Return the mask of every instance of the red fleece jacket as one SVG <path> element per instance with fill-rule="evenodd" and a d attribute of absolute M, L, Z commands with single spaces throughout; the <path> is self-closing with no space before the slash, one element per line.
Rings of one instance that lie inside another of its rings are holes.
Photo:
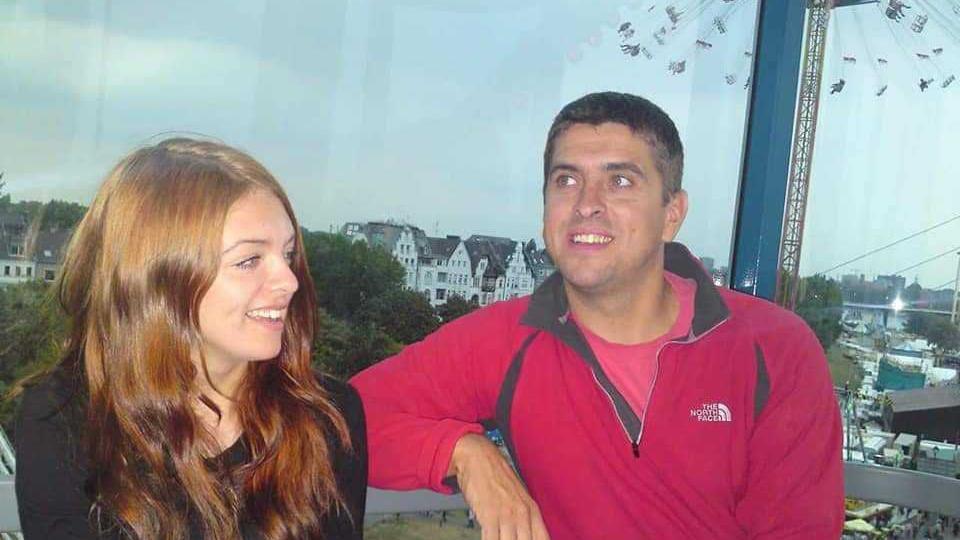
<path fill-rule="evenodd" d="M 570 319 L 560 276 L 554 275 L 531 297 L 498 303 L 448 324 L 424 340 L 361 373 L 352 380 L 364 401 L 368 431 L 371 486 L 391 489 L 425 488 L 450 493 L 444 479 L 455 442 L 467 432 L 482 432 L 481 422 L 494 422 L 500 427 L 522 479 L 539 505 L 553 540 L 642 538 L 779 539 L 837 539 L 840 535 L 844 518 L 840 417 L 822 347 L 801 319 L 769 302 L 715 287 L 683 245 L 667 245 L 666 270 L 698 281 L 692 333 L 661 348 L 651 397 L 643 417 L 635 414 L 601 369 L 576 325 Z"/>

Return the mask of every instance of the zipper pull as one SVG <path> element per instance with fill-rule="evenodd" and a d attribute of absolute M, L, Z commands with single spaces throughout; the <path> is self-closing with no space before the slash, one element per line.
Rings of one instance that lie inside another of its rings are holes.
<path fill-rule="evenodd" d="M 639 443 L 635 441 L 631 443 L 632 450 L 634 458 L 639 458 Z"/>

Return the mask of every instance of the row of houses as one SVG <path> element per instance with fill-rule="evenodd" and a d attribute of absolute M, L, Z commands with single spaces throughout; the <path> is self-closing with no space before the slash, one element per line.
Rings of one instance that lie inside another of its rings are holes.
<path fill-rule="evenodd" d="M 419 291 L 435 306 L 443 304 L 454 294 L 483 306 L 499 301 L 530 294 L 556 269 L 545 250 L 538 248 L 534 240 L 523 243 L 505 237 L 474 235 L 464 239 L 459 236 L 430 237 L 420 228 L 412 225 L 389 222 L 352 222 L 344 225 L 339 232 L 354 241 L 363 241 L 372 246 L 380 247 L 392 254 L 405 270 L 405 284 L 408 289 Z"/>
<path fill-rule="evenodd" d="M 37 222 L 31 222 L 26 215 L 18 213 L 0 213 L 0 285 L 40 279 L 51 282 L 58 277 L 62 256 L 70 237 L 71 230 L 40 230 Z"/>

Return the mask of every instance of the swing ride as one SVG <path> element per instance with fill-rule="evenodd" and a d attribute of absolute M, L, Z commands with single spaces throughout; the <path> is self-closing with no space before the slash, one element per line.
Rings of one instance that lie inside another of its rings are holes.
<path fill-rule="evenodd" d="M 847 88 L 872 83 L 874 97 L 881 98 L 891 85 L 887 72 L 888 58 L 872 53 L 876 47 L 865 31 L 866 26 L 883 27 L 897 50 L 895 63 L 906 66 L 914 72 L 912 86 L 921 93 L 935 88 L 946 89 L 955 82 L 956 54 L 950 55 L 960 42 L 960 0 L 832 0 L 828 9 L 857 6 L 866 6 L 853 11 L 855 34 L 841 27 L 839 19 L 832 22 L 833 48 L 826 56 L 838 58 L 839 62 L 823 62 L 837 65 L 829 77 L 830 95 L 840 94 Z M 668 75 L 679 76 L 686 73 L 691 55 L 708 53 L 716 47 L 730 46 L 728 31 L 733 18 L 740 14 L 749 16 L 749 9 L 742 9 L 748 0 L 693 0 L 668 2 L 649 0 L 642 3 L 635 20 L 623 21 L 617 30 L 620 52 L 629 57 L 649 61 L 662 61 Z M 745 82 L 744 88 L 749 88 L 749 73 L 752 67 L 752 40 L 732 45 L 745 50 L 739 62 L 725 67 L 723 81 L 728 85 Z M 947 37 L 952 39 L 952 43 L 929 43 L 927 27 L 931 24 L 938 26 Z M 684 42 L 683 30 L 695 22 L 703 27 L 691 43 Z M 858 66 L 868 66 L 870 77 L 866 76 Z M 826 0 L 806 0 L 814 5 Z M 815 28 L 808 28 L 808 34 L 817 32 Z M 709 26 L 701 23 L 710 20 Z"/>
<path fill-rule="evenodd" d="M 800 250 L 822 81 L 830 88 L 824 99 L 841 99 L 844 94 L 866 86 L 872 98 L 883 99 L 891 88 L 928 98 L 938 92 L 952 91 L 958 60 L 956 49 L 960 48 L 960 0 L 807 0 L 806 42 L 801 73 L 778 275 L 777 302 L 794 308 L 798 295 Z M 723 66 L 723 81 L 728 86 L 743 81 L 743 89 L 749 89 L 753 61 L 752 42 L 730 43 L 736 32 L 730 32 L 738 12 L 750 17 L 750 9 L 740 9 L 750 0 L 695 0 L 666 2 L 650 0 L 637 4 L 644 6 L 636 20 L 622 22 L 618 28 L 620 52 L 639 61 L 661 62 L 670 76 L 680 77 L 687 73 L 688 61 L 718 55 L 724 48 L 737 47 L 744 51 L 742 55 L 726 55 L 725 59 L 738 58 L 738 62 Z M 695 22 L 699 30 L 692 40 L 683 30 Z M 838 8 L 850 13 L 831 22 L 830 13 Z M 828 22 L 832 28 L 828 52 L 827 34 Z M 830 73 L 824 73 L 824 64 L 831 65 Z M 852 17 L 853 29 L 846 28 Z M 875 42 L 878 35 L 882 36 L 882 43 Z"/>

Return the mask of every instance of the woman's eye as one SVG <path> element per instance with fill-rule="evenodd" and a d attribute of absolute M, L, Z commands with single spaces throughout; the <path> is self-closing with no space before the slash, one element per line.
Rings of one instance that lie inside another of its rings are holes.
<path fill-rule="evenodd" d="M 614 184 L 618 187 L 628 187 L 634 184 L 630 179 L 622 175 L 618 175 L 614 177 Z"/>
<path fill-rule="evenodd" d="M 295 259 L 297 255 L 297 251 L 295 250 L 290 250 L 285 253 L 285 258 L 288 264 L 292 263 L 294 259 Z"/>
<path fill-rule="evenodd" d="M 248 270 L 254 268 L 257 264 L 259 262 L 260 256 L 254 256 L 243 260 L 235 264 L 236 267 L 242 270 Z"/>

